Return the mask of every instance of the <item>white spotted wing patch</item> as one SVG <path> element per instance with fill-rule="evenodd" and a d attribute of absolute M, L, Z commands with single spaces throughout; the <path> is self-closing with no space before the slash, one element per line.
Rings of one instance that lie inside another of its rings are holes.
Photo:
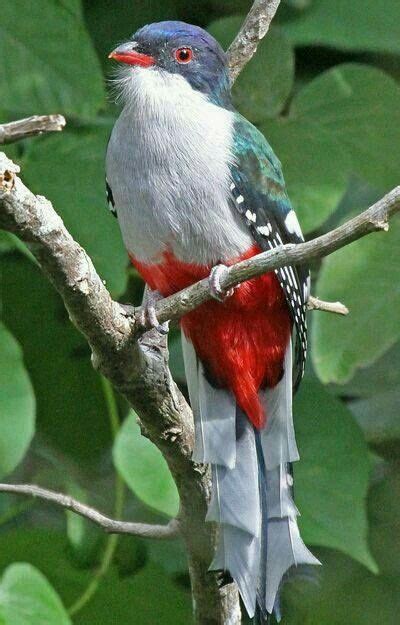
<path fill-rule="evenodd" d="M 253 205 L 249 206 L 243 189 L 239 190 L 236 184 L 232 183 L 230 187 L 235 207 L 243 217 L 255 240 L 262 249 L 273 249 L 289 242 L 297 243 L 304 240 L 295 212 L 291 209 L 286 215 L 282 214 L 282 219 L 277 219 L 276 212 L 267 212 L 265 206 L 258 210 Z M 309 273 L 305 269 L 290 266 L 286 266 L 274 270 L 285 296 L 297 334 L 295 360 L 296 370 L 295 388 L 299 384 L 304 373 L 307 351 L 307 330 L 306 311 L 309 292 Z"/>
<path fill-rule="evenodd" d="M 289 233 L 294 234 L 301 239 L 303 238 L 301 229 L 295 212 L 292 208 L 285 217 L 284 222 L 286 229 Z"/>

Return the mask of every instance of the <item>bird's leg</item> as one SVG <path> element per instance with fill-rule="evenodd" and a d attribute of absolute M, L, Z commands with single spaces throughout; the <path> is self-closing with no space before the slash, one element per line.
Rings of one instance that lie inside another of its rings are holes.
<path fill-rule="evenodd" d="M 221 279 L 224 277 L 228 270 L 226 266 L 222 264 L 218 264 L 212 268 L 209 277 L 209 283 L 210 293 L 215 300 L 222 302 L 224 302 L 226 298 L 233 295 L 234 289 L 224 289 L 221 285 Z"/>
<path fill-rule="evenodd" d="M 158 291 L 152 290 L 146 284 L 143 296 L 141 313 L 138 319 L 139 323 L 146 328 L 148 325 L 152 328 L 156 329 L 162 334 L 168 334 L 169 328 L 169 322 L 159 323 L 155 310 L 155 304 L 164 297 Z"/>

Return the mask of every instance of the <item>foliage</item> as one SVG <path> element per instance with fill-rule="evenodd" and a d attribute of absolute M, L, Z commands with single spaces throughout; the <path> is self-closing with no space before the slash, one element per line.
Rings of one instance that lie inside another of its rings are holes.
<path fill-rule="evenodd" d="M 296 495 L 305 541 L 315 546 L 323 565 L 316 587 L 296 579 L 289 584 L 284 598 L 286 624 L 396 624 L 399 607 L 399 535 L 397 528 L 400 475 L 397 461 L 400 438 L 398 414 L 400 380 L 399 291 L 398 255 L 400 222 L 396 219 L 388 233 L 377 234 L 349 246 L 313 267 L 313 293 L 324 298 L 346 302 L 352 314 L 345 319 L 320 313 L 311 314 L 311 360 L 294 410 L 302 461 L 296 467 Z M 399 101 L 400 8 L 397 0 L 285 0 L 270 33 L 233 88 L 235 105 L 267 135 L 282 162 L 290 194 L 306 233 L 320 233 L 358 212 L 396 184 L 400 168 Z M 65 113 L 69 125 L 61 135 L 38 138 L 6 150 L 23 165 L 23 177 L 35 192 L 49 196 L 75 238 L 86 248 L 114 297 L 137 303 L 142 287 L 136 272 L 129 270 L 116 222 L 106 210 L 102 162 L 109 133 L 118 111 L 107 97 L 103 69 L 110 75 L 106 54 L 144 22 L 180 18 L 207 27 L 227 48 L 250 5 L 250 0 L 184 2 L 180 0 L 124 0 L 91 2 L 87 0 L 19 0 L 3 4 L 0 32 L 0 119 L 5 122 L 31 113 Z M 89 348 L 71 325 L 60 300 L 24 247 L 9 235 L 0 232 L 0 474 L 10 480 L 36 482 L 73 493 L 111 514 L 121 503 L 114 481 L 116 471 L 128 486 L 123 517 L 157 522 L 177 511 L 177 493 L 164 460 L 144 437 L 121 399 L 117 400 L 120 419 L 127 417 L 115 439 L 115 412 L 103 383 L 91 367 Z M 186 562 L 179 540 L 167 545 L 123 537 L 112 546 L 113 562 L 102 568 L 110 543 L 98 530 L 57 510 L 0 496 L 0 625 L 123 623 L 188 623 L 191 615 Z M 170 338 L 171 368 L 178 383 L 185 387 L 179 338 L 174 332 Z M 67 608 L 86 595 L 94 575 L 98 575 L 98 590 L 71 615 Z"/>
<path fill-rule="evenodd" d="M 113 449 L 114 462 L 117 469 L 130 488 L 149 506 L 169 516 L 176 516 L 179 506 L 177 489 L 163 457 L 157 448 L 147 439 L 141 435 L 134 413 L 131 413 L 126 419 L 120 430 Z"/>
<path fill-rule="evenodd" d="M 4 621 L 4 625 L 40 625 L 45 622 L 49 625 L 70 625 L 71 622 L 58 596 L 44 576 L 30 564 L 16 563 L 9 566 L 4 572 L 0 588 L 1 598 L 0 616 Z"/>
<path fill-rule="evenodd" d="M 1 390 L 0 397 L 0 478 L 13 470 L 23 458 L 31 441 L 34 430 L 35 401 L 32 387 L 27 373 L 22 361 L 22 354 L 19 346 L 16 341 L 6 329 L 3 324 L 0 324 L 0 386 Z"/>

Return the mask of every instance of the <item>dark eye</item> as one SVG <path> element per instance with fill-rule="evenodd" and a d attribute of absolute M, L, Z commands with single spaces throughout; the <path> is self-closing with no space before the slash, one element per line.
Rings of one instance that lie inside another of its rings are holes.
<path fill-rule="evenodd" d="M 186 64 L 190 62 L 192 60 L 193 56 L 193 52 L 191 48 L 186 47 L 182 47 L 177 49 L 174 54 L 177 61 L 182 64 Z"/>

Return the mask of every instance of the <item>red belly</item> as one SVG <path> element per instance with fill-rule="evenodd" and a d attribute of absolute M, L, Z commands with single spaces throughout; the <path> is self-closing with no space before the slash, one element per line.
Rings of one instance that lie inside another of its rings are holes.
<path fill-rule="evenodd" d="M 266 418 L 258 396 L 259 389 L 276 386 L 282 375 L 285 351 L 289 341 L 292 325 L 289 312 L 284 295 L 275 274 L 271 272 L 243 283 L 235 289 L 234 294 L 223 303 L 211 300 L 181 318 L 181 326 L 193 345 L 206 370 L 208 377 L 215 385 L 230 389 L 234 394 L 238 404 L 257 428 L 263 427 Z M 131 256 L 132 262 L 149 286 L 163 295 L 168 296 L 209 275 L 210 267 L 184 263 L 176 259 L 170 252 L 165 252 L 161 263 L 144 265 Z M 262 250 L 254 246 L 239 258 L 233 259 L 231 264 L 255 255 Z"/>

